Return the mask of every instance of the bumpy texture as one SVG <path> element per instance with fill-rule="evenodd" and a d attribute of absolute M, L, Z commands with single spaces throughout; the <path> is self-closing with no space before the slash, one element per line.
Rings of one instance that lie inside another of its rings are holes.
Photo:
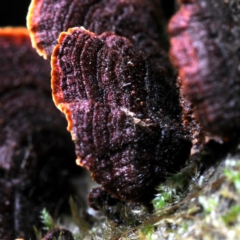
<path fill-rule="evenodd" d="M 93 178 L 115 197 L 124 200 L 140 200 L 152 197 L 156 185 L 166 177 L 168 173 L 177 171 L 183 164 L 189 154 L 190 144 L 180 123 L 181 115 L 177 92 L 168 82 L 165 77 L 165 69 L 160 67 L 156 68 L 147 62 L 142 55 L 137 52 L 129 40 L 111 33 L 105 33 L 98 36 L 82 28 L 75 28 L 66 33 L 62 33 L 59 38 L 59 44 L 55 47 L 52 58 L 52 85 L 54 100 L 59 109 L 65 113 L 68 120 L 68 128 L 75 142 L 78 163 L 91 171 Z"/>
<path fill-rule="evenodd" d="M 42 55 L 46 58 L 50 58 L 53 49 L 57 42 L 59 35 L 62 31 L 66 31 L 71 27 L 78 27 L 82 26 L 89 30 L 99 34 L 106 32 L 114 32 L 118 35 L 127 37 L 135 44 L 136 49 L 143 49 L 149 55 L 154 55 L 160 51 L 159 44 L 166 46 L 166 42 L 163 36 L 165 32 L 163 28 L 163 20 L 159 0 L 86 0 L 82 1 L 76 0 L 63 0 L 59 1 L 51 0 L 32 0 L 28 15 L 28 28 L 30 31 L 33 44 L 37 49 L 40 55 Z"/>
<path fill-rule="evenodd" d="M 177 82 L 179 90 L 179 96 L 180 104 L 182 108 L 182 123 L 184 127 L 190 134 L 192 141 L 191 155 L 192 155 L 202 150 L 208 140 L 206 137 L 206 133 L 201 125 L 197 120 L 194 111 L 194 106 L 185 96 L 183 88 L 181 84 L 182 82 L 181 78 L 178 78 Z"/>
<path fill-rule="evenodd" d="M 65 130 L 66 126 L 66 121 L 55 107 L 51 97 L 50 80 L 50 62 L 42 60 L 31 46 L 31 44 L 28 32 L 25 28 L 4 28 L 0 30 L 0 151 L 0 239 L 12 239 L 19 238 L 34 239 L 33 225 L 39 226 L 40 222 L 39 215 L 41 210 L 45 207 L 52 213 L 61 198 L 63 202 L 67 200 L 70 194 L 69 183 L 67 179 L 70 173 L 69 169 L 74 166 L 75 159 L 74 148 L 69 133 Z"/>
<path fill-rule="evenodd" d="M 240 57 L 239 53 L 240 39 L 240 10 L 240 4 L 238 0 L 232 0 L 228 1 L 220 0 L 182 0 L 181 7 L 177 14 L 172 19 L 169 26 L 169 30 L 171 37 L 171 55 L 173 62 L 178 69 L 184 94 L 194 106 L 194 112 L 197 118 L 207 132 L 211 133 L 212 136 L 220 136 L 224 139 L 232 138 L 238 131 L 240 127 Z"/>

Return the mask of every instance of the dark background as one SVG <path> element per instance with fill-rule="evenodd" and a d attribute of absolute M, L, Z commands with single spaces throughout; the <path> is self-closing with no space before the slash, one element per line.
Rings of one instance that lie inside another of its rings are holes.
<path fill-rule="evenodd" d="M 162 0 L 160 1 L 164 12 L 165 17 L 168 19 L 173 15 L 176 10 L 175 7 L 176 3 L 175 5 L 175 0 Z"/>
<path fill-rule="evenodd" d="M 1 0 L 0 9 L 0 25 L 1 27 L 6 26 L 26 26 L 26 17 L 29 5 L 30 5 L 31 0 Z"/>

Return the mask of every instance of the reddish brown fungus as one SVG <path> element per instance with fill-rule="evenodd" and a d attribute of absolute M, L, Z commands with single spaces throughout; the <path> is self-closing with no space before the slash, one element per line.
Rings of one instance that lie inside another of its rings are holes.
<path fill-rule="evenodd" d="M 169 26 L 169 30 L 171 37 L 171 55 L 173 62 L 179 71 L 184 94 L 194 106 L 194 113 L 206 131 L 211 133 L 214 136 L 220 136 L 224 138 L 231 138 L 238 133 L 240 126 L 240 70 L 239 66 L 240 60 L 239 54 L 240 20 L 239 3 L 235 1 L 193 0 L 182 0 L 181 7 L 177 14 L 172 19 Z"/>
<path fill-rule="evenodd" d="M 39 215 L 41 210 L 45 207 L 52 213 L 60 199 L 67 202 L 70 192 L 68 178 L 75 159 L 74 150 L 69 134 L 64 130 L 66 127 L 66 121 L 53 104 L 51 96 L 50 81 L 50 63 L 37 55 L 31 44 L 28 32 L 25 28 L 4 28 L 0 30 L 0 151 L 0 239 L 8 239 L 23 238 L 27 239 L 34 238 L 33 226 L 39 226 Z"/>
<path fill-rule="evenodd" d="M 32 0 L 29 10 L 28 17 L 28 29 L 30 30 L 33 46 L 36 47 L 37 51 L 46 58 L 50 58 L 53 49 L 57 42 L 58 36 L 62 31 L 66 31 L 71 27 L 82 26 L 98 34 L 105 32 L 114 32 L 118 35 L 127 37 L 134 43 L 136 48 L 144 50 L 149 55 L 154 55 L 159 54 L 160 50 L 159 45 L 166 46 L 166 42 L 163 36 L 165 32 L 164 30 L 162 14 L 160 8 L 160 2 L 157 0 L 93 0 L 78 1 L 64 0 L 59 1 L 51 0 Z"/>
<path fill-rule="evenodd" d="M 199 122 L 198 122 L 194 113 L 194 107 L 192 103 L 186 98 L 182 85 L 181 86 L 182 81 L 179 77 L 177 82 L 179 89 L 179 98 L 182 109 L 182 123 L 184 127 L 190 134 L 192 141 L 191 155 L 192 155 L 198 152 L 203 149 L 208 140 L 206 137 L 206 133 Z"/>
<path fill-rule="evenodd" d="M 124 200 L 143 200 L 150 199 L 153 195 L 156 185 L 166 177 L 168 173 L 177 171 L 184 163 L 189 153 L 190 144 L 180 122 L 181 116 L 181 110 L 178 99 L 178 93 L 169 83 L 166 78 L 166 70 L 162 67 L 156 67 L 145 59 L 126 38 L 120 37 L 112 33 L 105 33 L 101 35 L 97 35 L 82 28 L 74 28 L 60 35 L 58 44 L 53 51 L 52 62 L 52 86 L 54 100 L 59 109 L 66 114 L 68 121 L 68 128 L 75 143 L 78 163 L 91 171 L 93 179 L 99 183 L 110 193 L 115 197 Z"/>

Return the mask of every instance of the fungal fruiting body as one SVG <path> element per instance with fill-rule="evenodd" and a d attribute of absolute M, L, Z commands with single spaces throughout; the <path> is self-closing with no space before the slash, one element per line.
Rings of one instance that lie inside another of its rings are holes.
<path fill-rule="evenodd" d="M 66 202 L 70 193 L 68 183 L 69 169 L 74 166 L 74 158 L 75 160 L 74 148 L 69 133 L 65 130 L 66 126 L 66 121 L 53 104 L 51 95 L 50 80 L 50 62 L 42 59 L 32 47 L 29 35 L 27 29 L 23 28 L 1 28 L 0 33 L 0 151 L 0 239 L 7 239 L 24 238 L 29 239 L 34 237 L 33 230 L 33 225 L 39 226 L 40 222 L 39 215 L 41 210 L 45 207 L 51 212 L 54 210 L 60 199 Z"/>
<path fill-rule="evenodd" d="M 238 1 L 190 0 L 182 0 L 180 9 L 170 22 L 169 29 L 171 40 L 171 57 L 174 64 L 178 69 L 184 96 L 194 105 L 193 111 L 196 117 L 203 127 L 213 138 L 218 136 L 225 140 L 230 139 L 237 135 L 240 127 L 240 103 L 239 99 L 240 93 L 240 70 L 239 66 L 240 60 L 239 54 L 240 18 Z"/>
<path fill-rule="evenodd" d="M 41 55 L 48 59 L 52 54 L 52 82 L 53 96 L 55 103 L 60 110 L 64 112 L 68 121 L 68 129 L 71 133 L 74 141 L 79 164 L 91 171 L 93 179 L 102 185 L 114 197 L 124 200 L 140 201 L 152 197 L 157 184 L 166 177 L 168 173 L 177 171 L 183 164 L 188 156 L 190 147 L 189 136 L 182 126 L 181 121 L 181 109 L 178 98 L 178 91 L 175 86 L 176 80 L 173 68 L 165 51 L 168 47 L 165 34 L 163 15 L 160 6 L 160 2 L 156 0 L 98 0 L 74 1 L 32 0 L 28 15 L 28 26 L 33 44 Z M 60 33 L 59 44 L 56 43 Z M 54 8 L 55 14 L 51 14 Z"/>
<path fill-rule="evenodd" d="M 160 2 L 157 0 L 91 0 L 80 1 L 64 0 L 59 1 L 51 0 L 32 0 L 29 10 L 27 20 L 28 28 L 30 32 L 33 45 L 36 48 L 40 55 L 42 55 L 46 58 L 50 58 L 54 47 L 57 43 L 58 38 L 60 33 L 69 29 L 67 28 L 82 26 L 89 30 L 98 34 L 105 32 L 114 32 L 118 35 L 126 37 L 132 41 L 137 49 L 143 49 L 147 55 L 155 54 L 160 51 L 159 44 L 166 45 L 163 35 L 165 34 L 162 15 L 160 7 Z"/>
<path fill-rule="evenodd" d="M 72 28 L 67 32 L 61 33 L 58 44 L 54 49 L 52 57 L 52 85 L 54 101 L 58 108 L 65 113 L 68 120 L 68 128 L 75 143 L 76 152 L 79 164 L 91 171 L 93 179 L 100 184 L 115 197 L 124 200 L 143 201 L 152 197 L 156 186 L 161 181 L 171 172 L 176 172 L 183 164 L 188 156 L 191 145 L 181 123 L 181 109 L 179 105 L 178 93 L 167 80 L 165 69 L 149 63 L 142 54 L 137 51 L 129 40 L 111 33 L 106 33 L 99 35 L 81 28 Z"/>

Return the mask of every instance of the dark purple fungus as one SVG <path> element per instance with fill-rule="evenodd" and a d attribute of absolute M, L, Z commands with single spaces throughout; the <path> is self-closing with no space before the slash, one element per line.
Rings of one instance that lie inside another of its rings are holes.
<path fill-rule="evenodd" d="M 240 26 L 239 24 L 240 18 L 238 1 L 191 0 L 182 0 L 180 9 L 170 22 L 169 29 L 171 40 L 171 57 L 174 64 L 177 68 L 179 72 L 182 89 L 184 95 L 193 106 L 194 115 L 206 131 L 213 137 L 220 137 L 224 140 L 228 140 L 238 135 L 240 124 L 240 70 L 239 65 L 240 61 L 239 48 Z"/>
<path fill-rule="evenodd" d="M 51 0 L 32 0 L 29 10 L 27 24 L 30 31 L 33 46 L 37 49 L 38 53 L 46 58 L 50 58 L 53 49 L 56 44 L 60 33 L 67 30 L 72 27 L 78 27 L 82 26 L 87 29 L 98 34 L 105 32 L 113 32 L 117 35 L 126 37 L 135 45 L 136 49 L 144 50 L 149 55 L 154 55 L 159 54 L 163 46 L 166 47 L 166 36 L 163 21 L 163 15 L 161 11 L 160 2 L 157 0 L 93 0 L 78 1 L 64 0 L 59 1 Z"/>
<path fill-rule="evenodd" d="M 97 35 L 82 28 L 74 28 L 65 33 L 61 33 L 58 44 L 53 51 L 52 62 L 52 83 L 53 95 L 56 106 L 65 114 L 68 121 L 68 128 L 74 141 L 79 165 L 83 166 L 90 171 L 94 180 L 103 186 L 103 188 L 115 197 L 122 200 L 143 201 L 149 200 L 153 196 L 155 187 L 170 173 L 175 172 L 181 168 L 189 155 L 189 151 L 191 146 L 188 137 L 181 124 L 181 109 L 178 98 L 178 93 L 169 83 L 166 78 L 166 72 L 164 68 L 156 67 L 148 62 L 134 47 L 129 40 L 111 33 L 105 33 L 101 35 Z"/>
<path fill-rule="evenodd" d="M 54 105 L 52 101 L 50 85 L 50 63 L 42 59 L 31 46 L 29 35 L 27 29 L 23 28 L 1 28 L 0 33 L 0 151 L 0 239 L 13 239 L 17 238 L 34 239 L 33 226 L 40 227 L 40 211 L 46 207 L 51 214 L 56 210 L 56 205 L 61 210 L 65 209 L 71 190 L 68 178 L 74 168 L 75 159 L 74 148 L 69 134 L 66 130 L 66 121 Z"/>

